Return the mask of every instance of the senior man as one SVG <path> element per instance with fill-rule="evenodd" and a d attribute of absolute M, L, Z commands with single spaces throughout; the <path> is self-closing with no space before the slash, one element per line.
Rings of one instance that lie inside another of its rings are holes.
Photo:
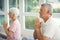
<path fill-rule="evenodd" d="M 39 15 L 40 13 L 40 18 L 37 18 L 35 22 L 35 25 L 34 38 L 36 40 L 36 39 L 41 40 L 60 40 L 60 38 L 55 35 L 59 35 L 57 33 L 58 25 L 56 21 L 56 20 L 53 19 L 52 14 L 53 10 L 51 5 L 46 3 L 44 3 L 43 5 L 42 3 L 40 10 Z M 40 21 L 43 20 L 45 22 Z"/>

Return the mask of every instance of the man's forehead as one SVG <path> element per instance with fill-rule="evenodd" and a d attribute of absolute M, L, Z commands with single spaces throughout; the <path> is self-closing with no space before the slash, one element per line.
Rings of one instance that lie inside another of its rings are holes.
<path fill-rule="evenodd" d="M 45 6 L 41 6 L 40 9 L 45 9 L 46 7 Z"/>
<path fill-rule="evenodd" d="M 48 7 L 44 6 L 41 6 L 40 9 L 46 9 Z"/>

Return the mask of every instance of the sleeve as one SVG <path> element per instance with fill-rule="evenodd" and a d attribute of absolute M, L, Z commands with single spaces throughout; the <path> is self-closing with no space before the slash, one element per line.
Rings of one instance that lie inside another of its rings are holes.
<path fill-rule="evenodd" d="M 16 24 L 13 24 L 12 26 L 11 24 L 9 30 L 13 32 L 17 31 L 16 30 L 16 26 L 17 28 Z"/>
<path fill-rule="evenodd" d="M 55 34 L 56 26 L 54 25 L 49 25 L 49 28 L 46 28 L 43 34 L 43 36 L 50 37 L 48 38 L 53 38 L 53 37 Z"/>

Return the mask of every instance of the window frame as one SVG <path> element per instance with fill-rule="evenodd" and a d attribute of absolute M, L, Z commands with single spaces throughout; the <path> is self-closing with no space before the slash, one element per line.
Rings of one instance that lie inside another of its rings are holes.
<path fill-rule="evenodd" d="M 39 16 L 39 13 L 27 12 L 23 12 L 23 16 L 35 16 Z M 46 3 L 46 1 L 44 0 L 39 0 L 39 5 L 43 4 L 41 3 Z M 25 26 L 25 17 L 24 18 L 24 22 L 23 26 L 24 24 L 24 29 L 26 29 Z M 59 15 L 59 13 L 53 13 L 53 16 L 55 14 Z M 25 6 L 24 3 L 23 5 Z M 27 29 L 30 30 L 32 29 Z M 24 8 L 24 10 L 25 10 L 25 9 Z M 58 17 L 59 17 L 59 16 L 58 15 Z"/>
<path fill-rule="evenodd" d="M 24 4 L 23 5 L 23 21 L 24 19 L 23 24 L 24 22 L 23 26 L 24 24 L 23 29 L 26 30 L 33 30 L 31 29 L 26 29 L 25 24 L 25 16 L 33 16 L 38 17 L 39 16 L 39 12 L 35 13 L 36 12 L 25 12 L 25 8 L 24 10 L 25 4 Z M 43 2 L 44 4 L 44 0 L 39 0 L 39 7 Z M 24 1 L 24 0 L 23 1 L 23 3 L 25 2 Z"/>
<path fill-rule="evenodd" d="M 47 0 L 44 2 L 47 3 L 48 3 Z M 55 3 L 54 1 L 53 3 Z M 55 13 L 54 11 L 53 13 Z M 57 14 L 58 14 L 58 13 L 57 12 Z"/>

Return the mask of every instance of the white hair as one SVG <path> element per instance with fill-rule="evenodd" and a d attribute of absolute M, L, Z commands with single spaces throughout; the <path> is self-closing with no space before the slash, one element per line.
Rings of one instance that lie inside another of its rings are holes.
<path fill-rule="evenodd" d="M 47 10 L 50 10 L 52 15 L 53 10 L 52 5 L 47 3 L 43 3 L 42 5 L 41 3 L 41 6 L 45 6 L 49 9 Z"/>
<path fill-rule="evenodd" d="M 16 17 L 19 15 L 19 9 L 17 8 L 10 8 L 9 11 L 13 13 Z"/>

